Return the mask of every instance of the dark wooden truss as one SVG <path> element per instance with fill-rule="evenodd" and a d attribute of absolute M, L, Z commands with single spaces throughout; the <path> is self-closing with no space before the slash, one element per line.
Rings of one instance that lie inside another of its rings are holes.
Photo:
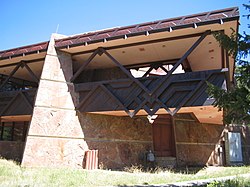
<path fill-rule="evenodd" d="M 101 55 L 105 54 L 122 72 L 126 74 L 127 79 L 112 80 L 86 83 L 79 83 L 75 84 L 75 89 L 80 95 L 77 109 L 82 112 L 114 111 L 119 110 L 123 110 L 131 117 L 135 116 L 139 111 L 143 109 L 150 115 L 154 115 L 160 108 L 164 108 L 169 114 L 173 115 L 179 111 L 181 107 L 188 106 L 194 106 L 211 105 L 214 100 L 209 99 L 206 91 L 207 85 L 207 81 L 222 88 L 225 79 L 225 73 L 227 69 L 196 72 L 192 72 L 187 58 L 192 52 L 204 39 L 207 35 L 211 34 L 211 31 L 205 31 L 182 57 L 175 62 L 171 70 L 166 70 L 162 64 L 155 64 L 151 63 L 149 70 L 145 73 L 143 77 L 138 79 L 132 76 L 128 69 L 123 66 L 104 48 L 97 48 L 92 54 L 82 65 L 76 73 L 72 77 L 71 81 L 75 81 L 85 69 L 89 63 L 93 60 L 96 55 Z M 153 68 L 158 68 L 158 67 L 162 68 L 167 74 L 164 76 L 158 76 L 146 77 Z M 178 74 L 172 74 L 181 64 L 188 73 Z"/>
<path fill-rule="evenodd" d="M 124 110 L 129 116 L 133 117 L 139 110 L 143 109 L 150 115 L 154 115 L 160 108 L 164 108 L 169 114 L 174 115 L 181 107 L 190 106 L 197 106 L 210 105 L 215 101 L 209 98 L 206 92 L 207 82 L 211 83 L 219 87 L 222 87 L 225 80 L 225 73 L 227 69 L 222 70 L 215 70 L 196 72 L 191 72 L 180 74 L 175 74 L 169 77 L 168 81 L 164 81 L 165 76 L 159 76 L 143 77 L 136 80 L 141 83 L 139 84 L 130 79 L 126 79 L 96 82 L 76 84 L 75 87 L 76 91 L 80 94 L 79 98 L 80 102 L 76 109 L 82 112 L 114 111 Z M 142 85 L 149 91 L 147 92 L 139 85 Z M 162 83 L 160 88 L 158 88 L 159 83 Z M 153 92 L 153 95 L 149 94 Z M 169 109 L 173 107 L 173 110 Z"/>
<path fill-rule="evenodd" d="M 15 65 L 13 69 L 10 73 L 11 74 L 7 75 L 0 74 L 0 91 L 14 90 L 18 90 L 30 88 L 38 87 L 39 78 L 37 77 L 31 69 L 26 62 L 22 61 L 16 64 Z M 15 78 L 14 75 L 18 70 L 20 68 L 26 68 L 27 71 L 34 81 L 28 81 L 23 79 Z M 2 68 L 7 67 L 5 66 L 1 67 L 0 68 Z"/>
<path fill-rule="evenodd" d="M 0 68 L 8 68 L 13 67 L 13 68 L 9 75 L 0 74 L 0 116 L 4 116 L 27 115 L 32 115 L 35 97 L 37 90 L 39 79 L 34 73 L 31 69 L 28 64 L 40 61 L 42 59 L 38 59 L 38 60 L 27 61 L 23 61 L 13 64 L 1 65 Z M 33 80 L 34 81 L 30 81 L 18 78 L 15 77 L 15 73 L 21 68 L 25 68 Z"/>
<path fill-rule="evenodd" d="M 0 104 L 0 116 L 4 116 L 23 115 L 31 115 L 33 111 L 33 106 L 36 93 L 37 89 L 31 89 L 27 90 L 23 90 L 11 91 L 6 91 L 0 92 L 0 99 L 1 97 Z"/>

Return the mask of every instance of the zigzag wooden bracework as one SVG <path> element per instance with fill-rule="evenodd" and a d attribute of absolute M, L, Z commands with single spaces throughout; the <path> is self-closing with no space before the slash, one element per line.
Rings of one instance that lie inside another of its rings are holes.
<path fill-rule="evenodd" d="M 76 108 L 82 112 L 114 111 L 119 110 L 123 110 L 131 117 L 135 116 L 141 109 L 145 110 L 147 114 L 154 115 L 160 108 L 164 108 L 169 113 L 173 115 L 178 112 L 179 109 L 184 106 L 201 106 L 208 103 L 207 100 L 208 97 L 205 91 L 206 89 L 206 81 L 221 87 L 224 81 L 224 70 L 214 70 L 198 72 L 191 72 L 175 75 L 172 74 L 181 64 L 185 64 L 188 57 L 204 39 L 208 35 L 212 32 L 208 30 L 203 33 L 174 65 L 170 71 L 164 70 L 167 74 L 164 76 L 146 77 L 152 70 L 153 66 L 146 72 L 142 78 L 137 79 L 108 52 L 103 48 L 97 48 L 91 56 L 87 59 L 73 76 L 70 81 L 75 82 L 80 75 L 96 55 L 105 55 L 129 78 L 116 80 L 82 83 L 75 83 L 76 87 L 76 92 L 80 92 L 79 104 Z M 175 108 L 171 112 L 171 108 Z"/>
<path fill-rule="evenodd" d="M 156 90 L 153 94 L 150 94 L 141 88 L 140 86 L 130 79 L 126 79 L 106 81 L 76 84 L 75 87 L 76 91 L 79 92 L 79 97 L 80 103 L 77 107 L 78 111 L 85 112 L 112 111 L 125 110 L 132 118 L 140 110 L 145 110 L 150 115 L 154 115 L 160 108 L 164 108 L 169 114 L 174 115 L 181 107 L 190 106 L 196 106 L 211 105 L 214 101 L 209 98 L 206 92 L 207 85 L 206 81 L 211 83 L 219 87 L 223 87 L 225 79 L 226 68 L 221 70 L 213 70 L 197 72 L 191 72 L 180 74 L 172 74 L 167 81 L 163 82 L 160 89 L 156 89 L 159 83 L 166 77 L 164 76 L 159 76 L 145 77 L 137 79 L 140 83 L 146 87 L 149 91 Z M 174 108 L 173 112 L 169 108 Z"/>
<path fill-rule="evenodd" d="M 12 91 L 10 91 L 0 92 L 0 116 L 4 116 L 21 115 L 31 115 L 33 110 L 33 105 L 35 97 L 36 91 L 38 89 L 29 89 L 31 90 Z"/>

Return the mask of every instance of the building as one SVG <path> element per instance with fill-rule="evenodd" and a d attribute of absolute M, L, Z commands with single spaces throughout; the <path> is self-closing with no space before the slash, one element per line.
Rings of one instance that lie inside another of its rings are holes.
<path fill-rule="evenodd" d="M 212 165 L 220 165 L 236 163 L 249 163 L 249 131 L 248 127 L 224 126 L 223 121 L 223 112 L 212 106 L 214 99 L 208 97 L 206 90 L 208 82 L 224 89 L 229 89 L 234 80 L 233 75 L 235 62 L 213 37 L 213 33 L 220 32 L 231 35 L 231 28 L 237 31 L 239 18 L 238 8 L 236 7 L 175 18 L 92 32 L 71 36 L 52 34 L 51 39 L 45 42 L 4 51 L 0 51 L 0 74 L 1 78 L 0 93 L 1 138 L 0 145 L 0 155 L 6 158 L 19 160 L 23 166 L 78 167 L 85 167 L 84 153 L 89 150 L 98 150 L 99 164 L 107 168 L 120 168 L 134 164 L 145 164 L 145 155 L 151 149 L 155 155 L 157 164 L 161 166 Z"/>

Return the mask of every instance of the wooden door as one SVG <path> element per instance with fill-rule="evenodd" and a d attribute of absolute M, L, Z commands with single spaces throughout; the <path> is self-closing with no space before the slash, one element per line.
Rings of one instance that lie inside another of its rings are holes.
<path fill-rule="evenodd" d="M 154 151 L 156 156 L 160 157 L 175 156 L 175 150 L 174 145 L 175 147 L 173 128 L 172 121 L 172 117 L 169 115 L 158 115 L 153 124 L 153 137 Z"/>

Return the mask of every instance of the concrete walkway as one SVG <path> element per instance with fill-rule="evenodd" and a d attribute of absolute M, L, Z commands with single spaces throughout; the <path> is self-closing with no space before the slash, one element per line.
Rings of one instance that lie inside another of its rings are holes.
<path fill-rule="evenodd" d="M 213 182 L 214 181 L 221 181 L 232 180 L 236 178 L 246 178 L 250 179 L 250 173 L 246 174 L 244 174 L 231 176 L 223 177 L 214 178 L 206 179 L 197 180 L 189 181 L 179 182 L 171 184 L 167 184 L 153 185 L 144 185 L 126 186 L 119 186 L 122 187 L 183 187 L 200 186 L 206 186 L 208 184 Z"/>

